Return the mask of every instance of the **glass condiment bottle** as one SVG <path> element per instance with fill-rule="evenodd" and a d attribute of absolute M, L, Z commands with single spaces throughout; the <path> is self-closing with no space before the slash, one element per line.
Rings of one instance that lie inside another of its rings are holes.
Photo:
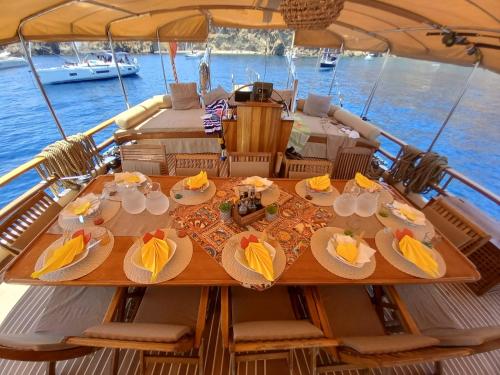
<path fill-rule="evenodd" d="M 255 191 L 255 187 L 251 186 L 249 189 L 249 195 L 247 208 L 249 213 L 255 212 L 257 208 L 256 206 Z"/>
<path fill-rule="evenodd" d="M 248 212 L 247 204 L 246 203 L 246 199 L 242 199 L 239 201 L 238 208 L 238 212 L 240 216 L 245 216 Z"/>

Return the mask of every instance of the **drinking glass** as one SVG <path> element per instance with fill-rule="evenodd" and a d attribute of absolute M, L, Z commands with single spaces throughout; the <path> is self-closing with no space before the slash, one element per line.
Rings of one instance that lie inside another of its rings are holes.
<path fill-rule="evenodd" d="M 356 207 L 356 196 L 352 194 L 348 193 L 343 193 L 336 198 L 333 206 L 336 213 L 340 216 L 350 216 L 355 213 Z"/>
<path fill-rule="evenodd" d="M 374 214 L 377 209 L 378 193 L 364 192 L 357 197 L 356 202 L 356 214 L 362 217 L 368 217 Z"/>
<path fill-rule="evenodd" d="M 168 210 L 169 206 L 169 201 L 168 197 L 159 190 L 152 190 L 147 194 L 146 199 L 145 205 L 147 210 L 154 215 L 160 215 L 164 213 Z"/>
<path fill-rule="evenodd" d="M 122 190 L 122 205 L 124 210 L 128 213 L 133 214 L 138 214 L 145 210 L 146 204 L 146 198 L 143 193 L 139 191 L 136 187 L 129 186 Z"/>

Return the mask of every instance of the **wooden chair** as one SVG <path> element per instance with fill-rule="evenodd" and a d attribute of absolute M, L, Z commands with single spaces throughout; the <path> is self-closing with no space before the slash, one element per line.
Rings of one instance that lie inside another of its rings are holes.
<path fill-rule="evenodd" d="M 231 153 L 229 156 L 229 177 L 246 177 L 253 176 L 268 177 L 271 175 L 272 155 L 271 153 L 263 152 L 257 152 L 253 153 Z"/>
<path fill-rule="evenodd" d="M 290 159 L 285 158 L 285 167 L 284 178 L 303 179 L 327 174 L 331 175 L 333 169 L 333 165 L 330 160 L 316 159 L 304 159 L 300 160 Z"/>
<path fill-rule="evenodd" d="M 45 303 L 45 308 L 31 318 L 38 321 L 32 324 L 31 331 L 23 333 L 0 334 L 0 358 L 17 361 L 34 362 L 47 362 L 46 375 L 56 375 L 56 362 L 68 360 L 84 356 L 98 350 L 93 347 L 68 344 L 65 337 L 82 333 L 84 329 L 98 323 L 102 318 L 113 295 L 114 288 L 66 287 L 52 288 L 45 292 L 48 297 Z M 26 316 L 30 319 L 29 313 L 33 312 L 33 306 L 28 306 Z M 20 303 L 29 303 L 29 301 L 21 299 Z"/>
<path fill-rule="evenodd" d="M 118 290 L 110 304 L 102 324 L 90 328 L 85 331 L 83 336 L 68 338 L 68 343 L 86 346 L 114 349 L 113 374 L 117 374 L 119 363 L 119 349 L 131 349 L 140 351 L 140 374 L 145 374 L 148 362 L 186 363 L 198 365 L 198 374 L 203 375 L 203 344 L 202 337 L 205 325 L 209 293 L 208 288 L 188 287 L 148 287 L 143 297 L 133 322 L 120 322 L 123 316 L 123 308 L 125 301 L 126 289 L 122 288 Z M 191 354 L 194 349 L 197 355 Z M 153 352 L 162 352 L 160 355 Z"/>
<path fill-rule="evenodd" d="M 291 374 L 293 374 L 293 349 L 310 349 L 311 354 L 310 373 L 315 374 L 317 351 L 319 347 L 336 346 L 336 341 L 332 339 L 327 339 L 319 327 L 319 320 L 313 320 L 317 325 L 313 324 L 308 320 L 297 320 L 291 303 L 288 288 L 275 286 L 265 291 L 256 291 L 240 287 L 223 287 L 221 295 L 221 324 L 223 343 L 230 353 L 230 370 L 232 375 L 236 374 L 237 363 L 257 359 L 288 359 Z M 314 301 L 310 300 L 307 304 L 314 306 Z"/>
<path fill-rule="evenodd" d="M 467 286 L 477 294 L 482 295 L 495 286 L 500 282 L 500 249 L 491 242 L 488 242 L 482 246 L 471 254 L 470 253 L 469 258 L 474 264 L 481 275 L 481 279 L 476 282 L 467 284 Z"/>
<path fill-rule="evenodd" d="M 363 174 L 366 173 L 373 157 L 374 149 L 365 147 L 344 147 L 340 149 L 336 158 L 332 178 L 337 179 L 353 179 L 357 171 Z"/>
<path fill-rule="evenodd" d="M 488 242 L 491 236 L 487 233 L 479 226 L 462 214 L 442 197 L 440 196 L 431 200 L 423 210 L 426 216 L 439 230 L 446 237 L 460 250 L 468 257 L 475 251 Z"/>
<path fill-rule="evenodd" d="M 0 247 L 2 259 L 0 259 L 0 272 L 12 259 L 12 258 L 22 252 L 41 232 L 48 227 L 60 211 L 63 208 L 49 196 L 45 192 L 42 188 L 47 184 L 43 184 L 39 187 L 36 187 L 26 193 L 3 208 L 0 212 Z"/>
<path fill-rule="evenodd" d="M 440 341 L 432 337 L 421 335 L 418 328 L 394 289 L 390 288 L 392 298 L 391 302 L 381 302 L 377 305 L 373 304 L 364 286 L 329 286 L 308 288 L 315 299 L 318 313 L 322 328 L 327 336 L 339 340 L 339 347 L 328 350 L 334 363 L 317 368 L 319 372 L 340 370 L 352 368 L 388 368 L 396 366 L 428 362 L 436 362 L 442 360 L 470 354 L 470 350 L 462 348 L 443 348 L 435 347 Z M 384 308 L 395 310 L 400 316 L 407 334 L 387 335 L 383 322 Z"/>
<path fill-rule="evenodd" d="M 159 144 L 131 144 L 129 145 L 121 145 L 120 148 L 122 163 L 122 171 L 137 171 L 147 175 L 168 175 L 168 166 L 164 146 Z"/>
<path fill-rule="evenodd" d="M 213 177 L 219 177 L 219 155 L 215 154 L 175 154 L 175 174 L 178 176 L 190 176 L 198 174 L 202 170 L 206 171 L 208 176 Z"/>

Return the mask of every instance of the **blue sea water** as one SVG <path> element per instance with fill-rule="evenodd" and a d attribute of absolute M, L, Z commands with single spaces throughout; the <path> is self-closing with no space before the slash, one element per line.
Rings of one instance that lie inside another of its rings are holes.
<path fill-rule="evenodd" d="M 425 150 L 428 146 L 448 113 L 471 68 L 391 57 L 388 62 L 368 114 L 369 119 L 384 129 L 407 142 Z M 500 98 L 500 75 L 479 68 L 475 74 L 471 85 L 434 149 L 447 157 L 451 166 L 496 193 L 500 195 L 500 122 L 499 118 Z M 5 173 L 33 157 L 48 144 L 61 137 L 27 67 L 0 71 L 0 175 Z M 83 131 L 124 110 L 125 106 L 118 80 L 108 80 L 47 86 L 47 92 L 67 134 Z M 229 91 L 233 76 L 236 83 L 245 83 L 255 76 L 251 71 L 259 72 L 261 80 L 273 82 L 276 88 L 283 88 L 287 81 L 288 71 L 285 57 L 214 55 L 212 59 L 212 83 L 221 85 Z M 339 61 L 334 101 L 337 105 L 341 97 L 346 108 L 356 114 L 360 114 L 382 64 L 382 57 L 369 60 L 359 57 L 346 57 Z M 138 55 L 141 68 L 139 75 L 124 78 L 131 105 L 136 104 L 147 98 L 165 91 L 158 55 Z M 300 58 L 295 61 L 300 97 L 305 97 L 309 92 L 328 94 L 332 73 L 316 71 L 316 58 Z M 35 172 L 29 173 L 0 189 L 0 207 L 17 196 L 38 181 Z M 500 207 L 457 182 L 452 182 L 450 189 L 459 196 L 466 197 L 496 218 L 500 218 Z M 177 71 L 181 81 L 198 81 L 198 60 L 179 55 L 176 60 Z M 43 56 L 34 58 L 37 67 L 57 66 L 63 63 L 63 57 Z M 110 128 L 97 136 L 97 142 L 111 135 L 114 129 Z M 384 147 L 394 152 L 396 148 L 384 141 Z M 167 62 L 167 75 L 172 82 L 172 72 Z"/>

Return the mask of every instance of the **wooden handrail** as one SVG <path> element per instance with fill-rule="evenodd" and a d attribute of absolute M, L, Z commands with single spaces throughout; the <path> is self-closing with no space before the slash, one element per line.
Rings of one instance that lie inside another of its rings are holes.
<path fill-rule="evenodd" d="M 37 156 L 32 159 L 19 166 L 7 173 L 0 177 L 0 187 L 2 187 L 14 179 L 27 172 L 31 170 L 43 162 L 45 158 Z M 102 130 L 114 123 L 116 116 L 102 122 L 96 126 L 82 133 L 88 136 L 92 136 Z M 112 136 L 97 146 L 99 151 L 112 144 L 114 140 Z"/>

